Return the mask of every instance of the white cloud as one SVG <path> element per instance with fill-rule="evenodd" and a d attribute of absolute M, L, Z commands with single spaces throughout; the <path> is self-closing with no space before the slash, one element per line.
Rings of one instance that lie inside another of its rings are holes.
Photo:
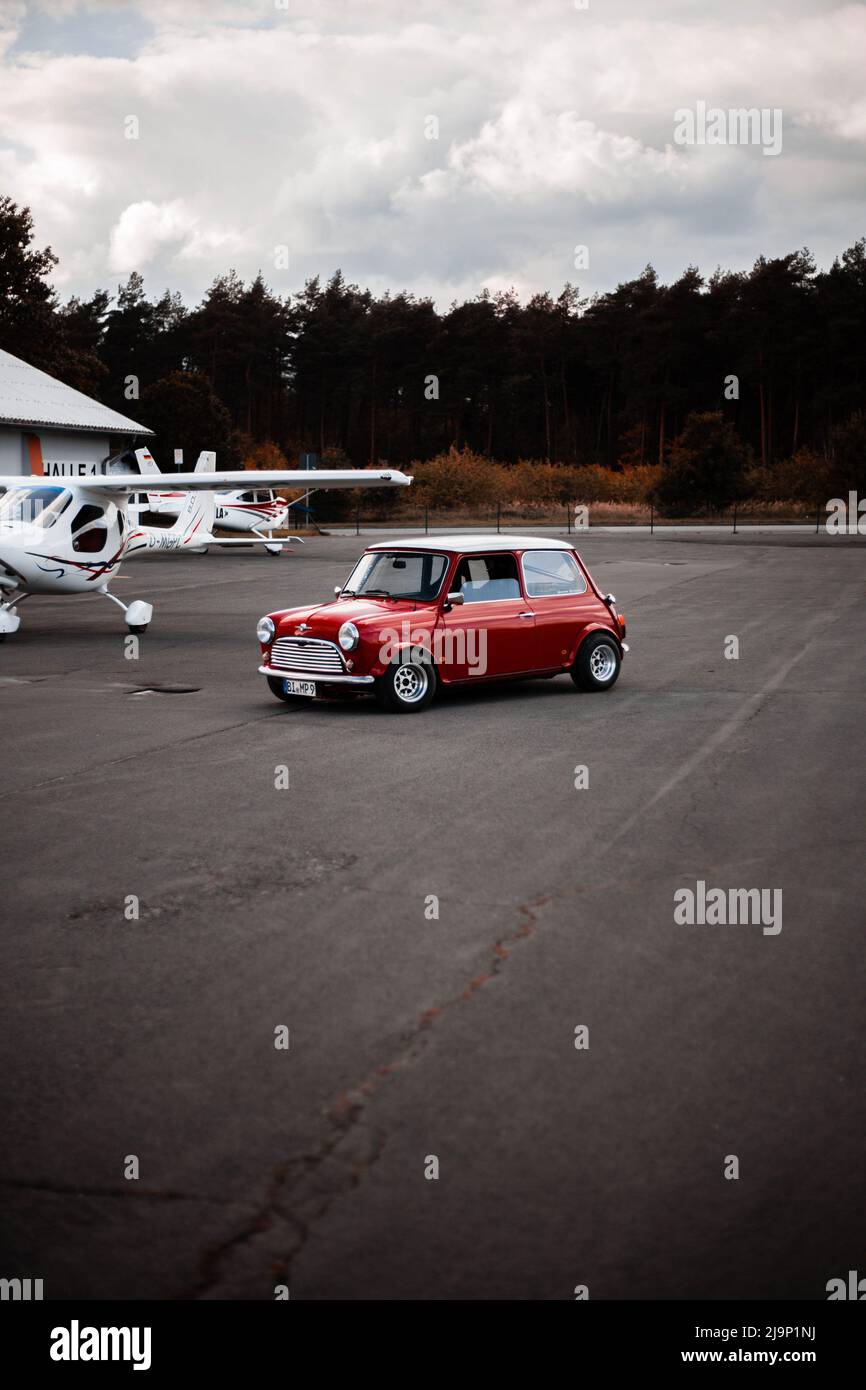
<path fill-rule="evenodd" d="M 677 159 L 669 145 L 662 152 L 645 146 L 633 137 L 601 130 L 591 121 L 580 118 L 575 111 L 545 111 L 536 101 L 508 100 L 498 118 L 485 123 L 478 136 L 452 147 L 449 161 L 452 171 L 471 188 L 517 199 L 550 192 L 571 193 L 594 201 L 613 202 L 632 195 L 638 184 L 676 176 Z"/>
<path fill-rule="evenodd" d="M 109 267 L 114 271 L 124 273 L 147 267 L 162 246 L 183 243 L 193 228 L 195 219 L 180 199 L 169 203 L 157 204 L 151 201 L 134 203 L 125 208 L 112 231 L 110 238 Z"/>
<path fill-rule="evenodd" d="M 568 277 L 587 289 L 607 287 L 653 260 L 663 274 L 677 274 L 687 263 L 739 265 L 807 243 L 825 259 L 863 233 L 866 7 L 789 1 L 777 14 L 730 0 L 722 17 L 680 0 L 660 0 L 649 15 L 641 0 L 610 0 L 579 12 L 566 0 L 448 0 L 407 9 L 402 0 L 293 0 L 287 13 L 265 0 L 143 0 L 137 5 L 97 0 L 51 0 L 42 7 L 81 32 L 69 53 L 3 48 L 3 32 L 27 34 L 22 5 L 0 2 L 0 190 L 32 206 L 39 236 L 60 254 L 63 287 L 86 293 L 135 267 L 145 269 L 154 291 L 169 283 L 194 300 L 230 264 L 249 277 L 260 268 L 284 292 L 336 268 L 373 287 L 431 292 L 443 300 L 495 283 L 557 290 Z M 713 105 L 782 107 L 785 117 L 785 151 L 773 161 L 754 150 L 673 147 L 674 111 L 701 99 Z M 137 18 L 140 36 L 122 57 L 103 57 L 86 46 L 94 21 L 122 14 Z M 575 243 L 590 245 L 592 269 L 577 276 L 571 261 Z M 123 121 L 131 113 L 141 120 L 140 140 L 124 140 Z M 290 246 L 290 271 L 273 269 L 273 248 Z M 440 139 L 425 140 L 425 117 L 439 117 Z"/>

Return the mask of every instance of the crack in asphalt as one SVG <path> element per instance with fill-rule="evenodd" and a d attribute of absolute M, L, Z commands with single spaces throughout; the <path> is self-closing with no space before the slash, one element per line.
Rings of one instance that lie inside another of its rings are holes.
<path fill-rule="evenodd" d="M 568 897 L 568 893 L 546 894 L 520 906 L 518 928 L 492 943 L 488 968 L 474 977 L 461 992 L 425 1010 L 403 1040 L 405 1045 L 395 1060 L 378 1066 L 353 1087 L 342 1092 L 324 1113 L 329 1132 L 316 1149 L 273 1168 L 266 1192 L 252 1222 L 221 1244 L 210 1248 L 201 1256 L 201 1278 L 188 1297 L 199 1298 L 213 1293 L 230 1275 L 226 1267 L 230 1256 L 273 1230 L 278 1219 L 293 1233 L 287 1251 L 285 1231 L 279 1237 L 283 1250 L 270 1264 L 272 1274 L 288 1282 L 293 1266 L 308 1244 L 314 1225 L 339 1198 L 358 1186 L 380 1157 L 387 1141 L 383 1133 L 362 1134 L 366 1108 L 388 1079 L 414 1065 L 426 1046 L 427 1034 L 449 1010 L 470 1000 L 500 972 L 515 946 L 535 933 L 538 913 L 553 900 Z M 614 839 L 618 841 L 636 818 L 652 808 L 689 773 L 723 745 L 732 734 L 757 716 L 812 645 L 811 631 L 817 621 L 806 628 L 806 641 L 756 693 L 745 698 L 734 716 L 727 721 L 674 772 L 640 812 L 635 813 Z M 339 1150 L 354 1140 L 357 1146 L 344 1157 Z M 358 1150 L 357 1139 L 365 1138 L 367 1143 Z"/>
<path fill-rule="evenodd" d="M 101 1187 L 88 1187 L 72 1184 L 61 1184 L 4 1178 L 0 1178 L 0 1187 L 47 1195 L 70 1196 L 99 1199 L 125 1199 L 129 1198 L 162 1202 L 188 1202 L 226 1207 L 242 1204 L 223 1199 L 169 1189 L 149 1188 L 140 1188 L 136 1182 L 130 1180 L 124 1188 Z"/>
<path fill-rule="evenodd" d="M 196 1299 L 211 1295 L 230 1277 L 229 1259 L 257 1240 L 272 1233 L 279 1250 L 272 1250 L 269 1269 L 273 1277 L 288 1283 L 293 1265 L 307 1245 L 315 1224 L 339 1198 L 357 1188 L 384 1152 L 387 1140 L 384 1132 L 369 1129 L 365 1124 L 368 1105 L 389 1080 L 414 1065 L 426 1049 L 429 1033 L 450 1010 L 470 1001 L 502 971 L 514 948 L 534 936 L 540 912 L 553 900 L 547 893 L 519 907 L 519 923 L 512 932 L 497 938 L 489 947 L 489 964 L 457 993 L 423 1011 L 402 1039 L 404 1046 L 395 1058 L 374 1068 L 352 1087 L 341 1092 L 323 1112 L 326 1132 L 321 1142 L 312 1150 L 273 1166 L 263 1197 L 248 1223 L 222 1242 L 205 1250 L 200 1259 L 200 1276 L 194 1287 L 181 1297 Z M 289 1231 L 276 1232 L 277 1221 Z"/>

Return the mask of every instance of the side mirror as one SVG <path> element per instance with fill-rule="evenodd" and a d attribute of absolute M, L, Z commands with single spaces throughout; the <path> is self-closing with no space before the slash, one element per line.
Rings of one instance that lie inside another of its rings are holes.
<path fill-rule="evenodd" d="M 455 606 L 462 606 L 465 602 L 465 598 L 462 591 L 454 591 L 447 594 L 444 606 L 446 612 Z"/>
<path fill-rule="evenodd" d="M 340 596 L 342 592 L 341 586 L 337 585 L 334 589 L 334 593 L 336 597 Z"/>
<path fill-rule="evenodd" d="M 608 607 L 614 607 L 616 604 L 616 599 L 614 595 L 609 593 L 604 596 L 604 600 L 603 600 Z"/>

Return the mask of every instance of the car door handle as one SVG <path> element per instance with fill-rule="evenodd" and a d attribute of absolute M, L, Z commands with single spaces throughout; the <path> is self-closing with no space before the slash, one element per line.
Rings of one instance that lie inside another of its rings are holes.
<path fill-rule="evenodd" d="M 520 619 L 533 618 L 535 616 L 534 612 L 526 611 L 527 612 L 522 612 L 518 615 Z"/>

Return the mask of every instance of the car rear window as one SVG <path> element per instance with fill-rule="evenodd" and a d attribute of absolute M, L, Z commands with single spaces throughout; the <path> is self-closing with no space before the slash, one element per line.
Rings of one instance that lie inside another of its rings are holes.
<path fill-rule="evenodd" d="M 578 564 L 570 552 L 562 550 L 525 551 L 522 558 L 524 578 L 527 595 L 531 597 L 550 597 L 560 595 L 576 595 L 586 592 L 587 584 Z"/>

